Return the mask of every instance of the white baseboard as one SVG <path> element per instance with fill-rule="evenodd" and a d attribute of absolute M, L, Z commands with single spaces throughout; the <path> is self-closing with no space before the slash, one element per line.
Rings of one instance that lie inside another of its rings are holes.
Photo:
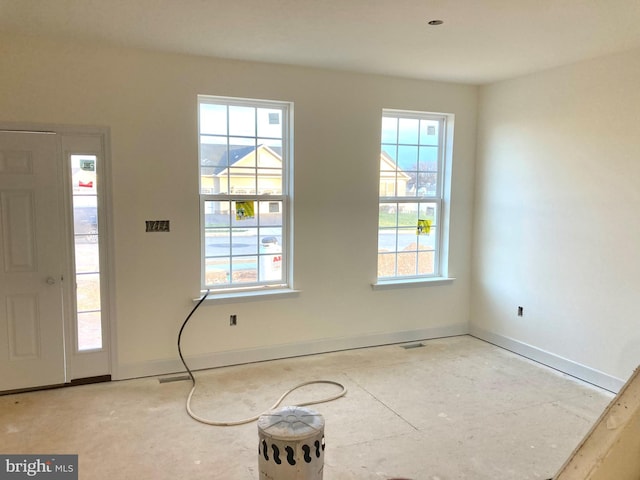
<path fill-rule="evenodd" d="M 373 334 L 355 337 L 330 338 L 305 342 L 261 347 L 223 352 L 218 352 L 194 356 L 185 355 L 185 359 L 190 369 L 197 370 L 242 364 L 345 350 L 408 342 L 468 334 L 468 324 L 458 324 L 447 326 L 397 332 Z M 142 377 L 171 374 L 185 371 L 176 351 L 176 358 L 170 359 L 119 365 L 113 375 L 113 380 L 119 380 Z"/>
<path fill-rule="evenodd" d="M 622 380 L 581 364 L 511 338 L 499 335 L 470 325 L 469 334 L 475 337 L 555 369 L 586 382 L 607 390 L 616 393 L 621 389 L 625 382 Z"/>

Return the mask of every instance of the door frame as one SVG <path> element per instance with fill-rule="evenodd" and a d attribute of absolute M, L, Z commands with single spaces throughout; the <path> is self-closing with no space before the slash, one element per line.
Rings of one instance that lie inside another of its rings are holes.
<path fill-rule="evenodd" d="M 57 134 L 58 178 L 61 210 L 60 217 L 63 222 L 63 249 L 60 253 L 64 262 L 62 287 L 63 303 L 63 319 L 65 359 L 65 380 L 68 385 L 76 380 L 94 377 L 108 378 L 115 375 L 117 363 L 115 305 L 115 270 L 111 182 L 110 131 L 109 127 L 13 122 L 0 122 L 0 130 L 5 131 L 51 133 Z M 97 155 L 100 159 L 98 166 L 98 195 L 99 201 L 98 220 L 99 224 L 101 312 L 103 327 L 103 349 L 99 351 L 77 352 L 76 347 L 76 316 L 74 248 L 72 195 L 71 188 L 71 172 L 68 159 L 71 153 Z"/>

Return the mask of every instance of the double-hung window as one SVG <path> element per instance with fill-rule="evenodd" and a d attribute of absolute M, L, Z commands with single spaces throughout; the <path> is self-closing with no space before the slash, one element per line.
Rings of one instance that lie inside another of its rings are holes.
<path fill-rule="evenodd" d="M 443 257 L 443 212 L 445 208 L 445 182 L 447 115 L 391 110 L 383 110 L 381 136 L 378 239 L 378 282 L 437 278 L 445 275 Z"/>
<path fill-rule="evenodd" d="M 290 279 L 288 273 L 291 260 L 289 255 L 290 181 L 291 152 L 290 121 L 292 107 L 291 103 L 199 95 L 198 99 L 199 111 L 199 160 L 201 231 L 201 270 L 203 288 L 225 291 L 244 289 L 280 288 L 289 286 Z"/>

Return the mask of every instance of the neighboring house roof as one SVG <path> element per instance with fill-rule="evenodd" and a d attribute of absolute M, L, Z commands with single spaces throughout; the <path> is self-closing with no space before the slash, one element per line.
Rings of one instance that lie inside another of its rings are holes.
<path fill-rule="evenodd" d="M 257 150 L 263 150 L 271 154 L 271 156 L 281 162 L 282 158 L 282 149 L 278 147 L 271 147 L 266 145 L 248 146 L 230 145 L 228 149 L 226 145 L 219 145 L 203 144 L 201 147 L 201 166 L 209 166 L 213 168 L 212 175 L 221 175 L 226 171 L 228 167 L 240 164 L 244 160 L 248 158 L 250 154 Z"/>
<path fill-rule="evenodd" d="M 396 163 L 386 152 L 382 151 L 380 158 L 380 165 L 381 177 L 396 177 L 396 169 L 398 178 L 406 179 L 408 181 L 412 178 L 402 170 Z"/>
<path fill-rule="evenodd" d="M 230 145 L 228 149 L 225 145 L 218 145 L 204 144 L 201 146 L 202 166 L 209 166 L 213 168 L 212 174 L 217 176 L 225 174 L 228 167 L 240 164 L 253 152 L 256 150 L 256 146 L 246 146 Z M 380 169 L 382 177 L 396 177 L 396 169 L 398 178 L 410 181 L 411 177 L 400 168 L 386 152 L 381 152 L 380 161 Z M 262 149 L 271 154 L 271 156 L 281 162 L 281 148 L 277 147 L 270 147 L 266 145 L 258 145 L 257 150 Z M 258 165 L 258 167 L 274 167 L 277 165 Z"/>
<path fill-rule="evenodd" d="M 221 165 L 233 165 L 241 159 L 245 157 L 255 150 L 257 148 L 253 146 L 243 147 L 235 148 L 231 147 L 228 151 L 225 151 L 221 159 Z M 261 146 L 257 147 L 260 148 Z"/>

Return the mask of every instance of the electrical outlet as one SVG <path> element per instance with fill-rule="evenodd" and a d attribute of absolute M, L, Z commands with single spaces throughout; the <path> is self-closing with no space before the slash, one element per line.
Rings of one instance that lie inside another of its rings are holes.
<path fill-rule="evenodd" d="M 517 315 L 520 317 L 522 317 L 524 313 L 524 310 L 522 306 L 518 306 L 517 309 Z"/>
<path fill-rule="evenodd" d="M 146 228 L 146 232 L 170 232 L 170 220 L 147 220 L 145 222 Z"/>
<path fill-rule="evenodd" d="M 230 326 L 236 326 L 237 324 L 237 315 L 235 314 L 231 314 L 230 317 Z"/>

